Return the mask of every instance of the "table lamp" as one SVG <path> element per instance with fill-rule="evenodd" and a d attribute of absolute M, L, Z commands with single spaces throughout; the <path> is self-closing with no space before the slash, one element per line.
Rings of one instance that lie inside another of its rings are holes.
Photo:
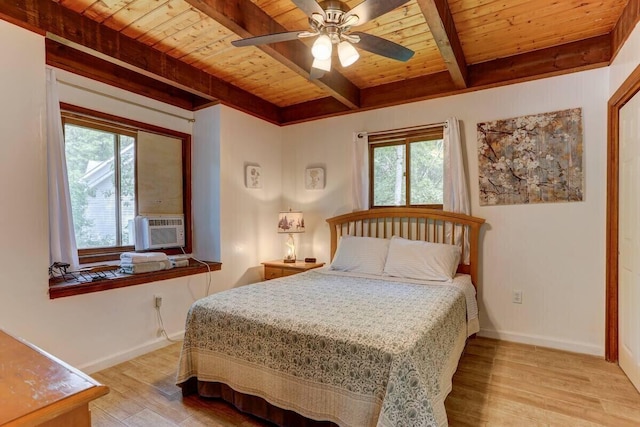
<path fill-rule="evenodd" d="M 296 257 L 295 242 L 293 233 L 303 233 L 305 229 L 303 214 L 302 212 L 295 212 L 290 210 L 288 211 L 283 211 L 279 213 L 278 226 L 278 233 L 288 233 L 288 238 L 286 242 L 286 250 L 284 258 L 284 263 L 296 263 Z"/>

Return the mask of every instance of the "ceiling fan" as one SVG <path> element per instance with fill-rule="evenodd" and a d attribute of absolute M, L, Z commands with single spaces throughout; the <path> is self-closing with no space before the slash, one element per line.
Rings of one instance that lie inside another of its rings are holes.
<path fill-rule="evenodd" d="M 331 59 L 334 45 L 337 45 L 338 57 L 342 66 L 346 67 L 357 61 L 359 57 L 358 51 L 354 48 L 354 44 L 366 51 L 400 61 L 407 61 L 414 55 L 413 51 L 398 44 L 373 35 L 361 32 L 352 32 L 351 28 L 363 24 L 380 16 L 408 2 L 410 0 L 366 0 L 351 9 L 343 2 L 338 0 L 327 0 L 319 3 L 314 0 L 291 0 L 295 5 L 309 16 L 310 31 L 295 31 L 263 35 L 232 41 L 233 45 L 237 47 L 261 45 L 312 37 L 317 37 L 312 47 L 311 51 L 314 58 L 310 74 L 311 79 L 319 78 L 331 69 Z"/>

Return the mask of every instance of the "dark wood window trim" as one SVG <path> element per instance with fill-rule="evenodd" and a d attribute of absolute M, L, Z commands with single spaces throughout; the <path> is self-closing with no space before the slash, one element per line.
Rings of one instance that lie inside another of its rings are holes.
<path fill-rule="evenodd" d="M 65 103 L 60 103 L 61 110 L 67 114 L 74 115 L 86 120 L 87 117 L 130 127 L 132 129 L 139 129 L 153 133 L 175 137 L 183 140 L 182 148 L 183 168 L 183 191 L 185 227 L 185 252 L 190 253 L 192 249 L 192 214 L 191 199 L 192 195 L 191 184 L 191 136 L 184 133 L 129 119 Z M 110 248 L 82 249 L 78 251 L 80 264 L 85 264 L 118 260 L 121 252 L 134 251 L 134 246 L 123 246 Z M 182 249 L 163 250 L 169 255 L 182 254 Z"/>
<path fill-rule="evenodd" d="M 619 318 L 618 290 L 619 246 L 619 172 L 620 168 L 619 161 L 619 147 L 620 143 L 619 126 L 620 109 L 640 91 L 640 66 L 637 66 L 608 101 L 608 111 L 607 184 L 606 247 L 606 291 L 605 359 L 610 362 L 618 362 L 619 356 L 619 330 L 618 326 Z"/>
<path fill-rule="evenodd" d="M 56 282 L 50 279 L 49 294 L 50 299 L 65 297 L 82 294 L 91 293 L 154 282 L 182 277 L 221 270 L 222 264 L 218 262 L 206 262 L 208 267 L 192 259 L 191 258 L 189 267 L 178 267 L 173 269 L 148 273 L 130 275 L 117 273 L 116 277 L 104 279 L 92 282 Z"/>
<path fill-rule="evenodd" d="M 371 209 L 396 207 L 398 206 L 382 206 L 374 205 L 374 188 L 373 184 L 374 178 L 373 174 L 374 150 L 375 147 L 381 147 L 401 145 L 405 146 L 406 163 L 405 168 L 410 169 L 410 143 L 427 140 L 444 139 L 444 123 L 442 126 L 434 125 L 429 125 L 424 128 L 408 129 L 399 129 L 395 131 L 387 131 L 383 132 L 378 135 L 374 133 L 368 136 L 369 186 L 369 206 Z M 409 196 L 411 188 L 410 179 L 410 175 L 405 172 L 406 204 L 401 206 L 443 210 L 443 204 L 410 204 Z"/>
<path fill-rule="evenodd" d="M 132 128 L 174 137 L 182 139 L 183 179 L 183 191 L 185 226 L 185 241 L 184 252 L 191 253 L 193 240 L 192 229 L 192 212 L 191 165 L 191 135 L 149 124 L 65 103 L 60 103 L 60 108 L 68 115 L 76 115 L 84 119 L 88 117 Z M 123 275 L 94 282 L 61 282 L 60 279 L 50 278 L 49 283 L 49 295 L 51 299 L 112 289 L 203 273 L 209 271 L 206 266 L 192 260 L 190 266 L 157 272 L 132 275 Z M 122 252 L 135 250 L 134 246 L 122 246 L 107 248 L 83 249 L 78 251 L 80 264 L 85 264 L 118 261 Z M 179 248 L 161 250 L 169 255 L 183 254 L 183 250 Z M 220 270 L 222 264 L 214 262 L 207 262 L 211 271 Z"/>

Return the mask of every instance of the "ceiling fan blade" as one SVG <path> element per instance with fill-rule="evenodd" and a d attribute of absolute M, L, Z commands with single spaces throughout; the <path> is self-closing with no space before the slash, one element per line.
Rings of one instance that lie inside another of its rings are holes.
<path fill-rule="evenodd" d="M 348 35 L 353 35 L 358 36 L 361 40 L 355 45 L 362 49 L 370 52 L 376 54 L 400 61 L 405 62 L 411 58 L 415 52 L 394 42 L 369 34 L 361 32 L 353 32 Z"/>
<path fill-rule="evenodd" d="M 281 42 L 286 41 L 297 40 L 300 35 L 308 32 L 306 31 L 295 31 L 289 32 L 277 33 L 265 35 L 246 38 L 232 41 L 231 44 L 237 47 L 251 46 Z"/>
<path fill-rule="evenodd" d="M 357 15 L 359 18 L 357 25 L 361 25 L 364 23 L 374 19 L 408 2 L 410 0 L 365 0 L 349 11 L 347 15 Z"/>
<path fill-rule="evenodd" d="M 324 17 L 325 13 L 321 6 L 314 0 L 293 0 L 291 1 L 309 17 L 314 13 L 318 13 Z"/>

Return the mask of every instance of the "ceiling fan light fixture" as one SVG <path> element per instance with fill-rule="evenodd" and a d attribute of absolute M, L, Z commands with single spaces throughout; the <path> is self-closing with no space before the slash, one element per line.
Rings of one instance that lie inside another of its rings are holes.
<path fill-rule="evenodd" d="M 312 68 L 314 68 L 328 72 L 331 70 L 331 56 L 329 56 L 329 58 L 323 60 L 316 58 L 314 60 L 312 64 Z"/>
<path fill-rule="evenodd" d="M 322 34 L 317 38 L 312 47 L 312 54 L 315 59 L 320 60 L 325 60 L 330 59 L 332 52 L 332 44 L 331 40 L 328 35 Z"/>
<path fill-rule="evenodd" d="M 340 62 L 343 67 L 347 67 L 351 65 L 356 62 L 359 58 L 359 53 L 352 44 L 347 41 L 341 41 L 338 46 L 338 55 Z"/>

